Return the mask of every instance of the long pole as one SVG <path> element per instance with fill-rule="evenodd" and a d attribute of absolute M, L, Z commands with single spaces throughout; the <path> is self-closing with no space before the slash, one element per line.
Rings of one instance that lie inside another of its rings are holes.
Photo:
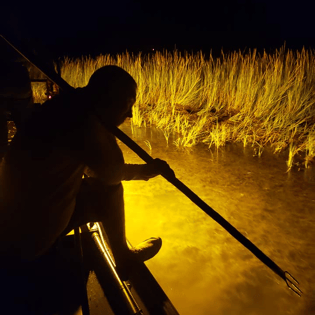
<path fill-rule="evenodd" d="M 207 204 L 197 195 L 183 183 L 175 177 L 169 177 L 162 174 L 162 176 L 190 199 L 194 203 L 225 229 L 229 233 L 243 245 L 249 250 L 259 259 L 279 276 L 285 280 L 285 272 L 275 263 L 258 248 L 249 240 L 227 221 L 218 213 Z M 118 128 L 111 125 L 110 130 L 111 134 L 112 133 L 138 155 L 144 161 L 149 164 L 153 163 L 154 159 L 144 150 L 136 143 Z"/>
<path fill-rule="evenodd" d="M 257 247 L 219 214 L 208 205 L 183 183 L 175 177 L 169 177 L 165 175 L 161 175 L 184 194 L 193 202 L 213 219 L 219 224 L 231 235 L 250 251 L 262 262 L 285 281 L 288 287 L 295 293 L 300 296 L 301 291 L 294 282 L 299 283 L 289 272 L 283 270 Z M 143 149 L 116 126 L 107 127 L 111 133 L 112 133 L 138 155 L 143 160 L 147 163 L 153 163 L 154 159 Z M 63 90 L 67 91 L 75 89 L 53 71 L 45 71 L 34 64 L 31 59 L 23 54 L 1 35 L 0 35 L 7 43 L 21 55 L 36 67 L 52 81 L 56 84 Z"/>
<path fill-rule="evenodd" d="M 161 175 L 168 181 L 184 194 L 194 203 L 207 214 L 219 224 L 231 235 L 250 251 L 262 262 L 285 281 L 288 287 L 300 297 L 302 292 L 295 283 L 300 284 L 288 271 L 284 271 L 272 260 L 248 239 L 226 220 L 183 183 L 180 180 L 173 176 Z M 107 128 L 120 140 L 139 156 L 144 161 L 148 164 L 154 163 L 154 159 L 134 141 L 118 128 L 114 126 L 111 126 Z"/>

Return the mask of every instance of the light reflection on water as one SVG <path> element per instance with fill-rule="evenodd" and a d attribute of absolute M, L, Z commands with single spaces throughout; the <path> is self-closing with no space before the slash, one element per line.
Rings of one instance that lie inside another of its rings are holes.
<path fill-rule="evenodd" d="M 133 135 L 128 125 L 123 125 L 121 129 L 128 134 L 151 155 L 166 160 L 174 170 L 178 178 L 248 238 L 283 269 L 288 271 L 300 281 L 302 291 L 306 293 L 300 299 L 287 288 L 285 282 L 272 272 L 214 221 L 162 177 L 158 177 L 147 182 L 141 181 L 124 182 L 125 192 L 127 235 L 133 245 L 153 235 L 162 237 L 163 245 L 159 255 L 146 263 L 181 315 L 202 314 L 213 315 L 256 314 L 260 315 L 287 314 L 298 315 L 315 313 L 315 248 L 313 244 L 315 237 L 315 168 L 302 171 L 293 170 L 286 174 L 285 156 L 277 156 L 265 151 L 261 158 L 253 157 L 253 149 L 234 145 L 229 145 L 219 150 L 207 151 L 203 145 L 187 150 L 178 150 L 173 144 L 170 137 L 168 147 L 162 132 L 154 129 L 134 128 Z M 122 144 L 126 163 L 143 163 L 140 159 Z M 152 147 L 151 153 L 144 141 L 149 140 Z"/>
<path fill-rule="evenodd" d="M 127 235 L 132 244 L 136 244 L 153 235 L 162 237 L 163 245 L 159 254 L 146 264 L 149 268 L 181 315 L 283 315 L 310 315 L 315 314 L 315 172 L 315 167 L 304 171 L 293 170 L 286 174 L 285 156 L 275 156 L 265 150 L 261 158 L 253 157 L 253 149 L 235 145 L 229 145 L 219 150 L 208 151 L 203 145 L 180 151 L 171 143 L 174 139 L 170 137 L 168 147 L 162 132 L 153 128 L 133 128 L 133 134 L 127 124 L 120 128 L 129 135 L 151 155 L 166 160 L 174 170 L 178 178 L 278 264 L 284 270 L 288 270 L 299 282 L 304 295 L 300 299 L 288 289 L 285 283 L 186 197 L 164 179 L 158 177 L 147 182 L 141 181 L 124 182 L 125 192 Z M 126 163 L 143 163 L 136 155 L 122 144 Z M 151 153 L 144 141 L 150 140 L 152 148 Z M 14 134 L 14 130 L 10 129 L 10 139 Z"/>

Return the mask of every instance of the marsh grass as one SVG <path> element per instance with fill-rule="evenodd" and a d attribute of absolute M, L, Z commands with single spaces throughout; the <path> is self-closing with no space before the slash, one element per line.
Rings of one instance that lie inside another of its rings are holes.
<path fill-rule="evenodd" d="M 209 146 L 221 147 L 228 142 L 242 142 L 244 146 L 252 146 L 257 155 L 261 155 L 265 146 L 270 146 L 275 153 L 288 150 L 287 166 L 289 170 L 298 160 L 308 167 L 315 159 L 315 52 L 304 49 L 294 52 L 283 47 L 272 54 L 258 54 L 255 49 L 247 53 L 235 52 L 227 54 L 222 53 L 218 59 L 210 55 L 206 57 L 200 52 L 195 54 L 166 51 L 144 56 L 126 53 L 114 56 L 102 55 L 94 59 L 87 57 L 74 60 L 65 58 L 62 65 L 62 77 L 75 88 L 85 86 L 94 71 L 104 65 L 115 64 L 123 68 L 133 76 L 138 84 L 137 100 L 134 107 L 132 124 L 138 126 L 155 126 L 162 129 L 167 141 L 171 132 L 176 135 L 175 145 L 189 147 L 201 142 Z M 35 90 L 38 95 L 42 94 Z"/>

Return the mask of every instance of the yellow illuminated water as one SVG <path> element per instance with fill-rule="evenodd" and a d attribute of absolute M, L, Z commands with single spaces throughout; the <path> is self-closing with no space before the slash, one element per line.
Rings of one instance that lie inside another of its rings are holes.
<path fill-rule="evenodd" d="M 175 188 L 160 176 L 147 182 L 143 181 L 124 182 L 125 194 L 127 237 L 133 245 L 151 236 L 160 236 L 164 242 L 159 254 L 146 264 L 149 268 L 181 315 L 261 315 L 286 314 L 294 315 L 315 314 L 315 168 L 302 171 L 294 170 L 286 174 L 285 156 L 276 156 L 264 151 L 261 158 L 253 157 L 253 149 L 234 145 L 229 145 L 219 151 L 209 151 L 203 146 L 198 146 L 188 151 L 179 150 L 173 145 L 171 137 L 167 146 L 163 133 L 153 129 L 131 129 L 127 124 L 120 128 L 128 134 L 151 155 L 168 161 L 178 178 L 182 181 L 280 266 L 283 270 L 287 270 L 300 281 L 300 287 L 304 293 L 302 299 L 295 295 L 287 287 L 284 281 L 272 272 L 214 221 Z M 142 163 L 140 159 L 121 143 L 126 163 Z M 146 140 L 150 141 L 152 152 L 145 143 Z"/>
<path fill-rule="evenodd" d="M 315 315 L 315 167 L 299 171 L 295 168 L 286 174 L 285 155 L 277 156 L 265 151 L 261 158 L 253 157 L 253 149 L 235 145 L 229 145 L 219 150 L 208 151 L 205 146 L 197 146 L 192 149 L 179 150 L 171 143 L 174 139 L 170 137 L 168 146 L 162 132 L 153 128 L 132 128 L 127 123 L 120 128 L 153 156 L 166 160 L 174 170 L 178 178 L 248 238 L 283 269 L 288 271 L 300 281 L 300 287 L 304 293 L 301 299 L 289 290 L 284 281 L 267 268 L 252 254 L 180 192 L 160 176 L 147 182 L 141 181 L 124 182 L 125 192 L 127 237 L 132 244 L 136 244 L 151 236 L 160 236 L 163 241 L 162 249 L 156 257 L 146 263 L 149 268 L 181 315 Z M 120 143 L 127 163 L 144 163 L 132 152 Z M 10 139 L 15 133 L 10 124 Z M 152 152 L 144 142 L 149 140 Z"/>

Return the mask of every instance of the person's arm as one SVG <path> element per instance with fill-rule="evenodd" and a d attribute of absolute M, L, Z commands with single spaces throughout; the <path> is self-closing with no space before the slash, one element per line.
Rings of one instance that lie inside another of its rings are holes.
<path fill-rule="evenodd" d="M 125 168 L 124 175 L 124 180 L 148 180 L 159 175 L 164 174 L 171 177 L 175 177 L 174 173 L 166 162 L 162 160 L 158 159 L 154 159 L 152 164 L 125 164 L 124 167 Z"/>
<path fill-rule="evenodd" d="M 88 167 L 93 176 L 99 178 L 108 185 L 115 185 L 124 180 L 147 180 L 163 173 L 173 173 L 166 162 L 158 159 L 155 159 L 153 164 L 125 164 L 122 152 L 117 143 L 115 138 L 100 122 L 97 117 L 92 115 L 89 118 L 86 129 L 85 136 L 83 156 L 84 162 Z"/>

